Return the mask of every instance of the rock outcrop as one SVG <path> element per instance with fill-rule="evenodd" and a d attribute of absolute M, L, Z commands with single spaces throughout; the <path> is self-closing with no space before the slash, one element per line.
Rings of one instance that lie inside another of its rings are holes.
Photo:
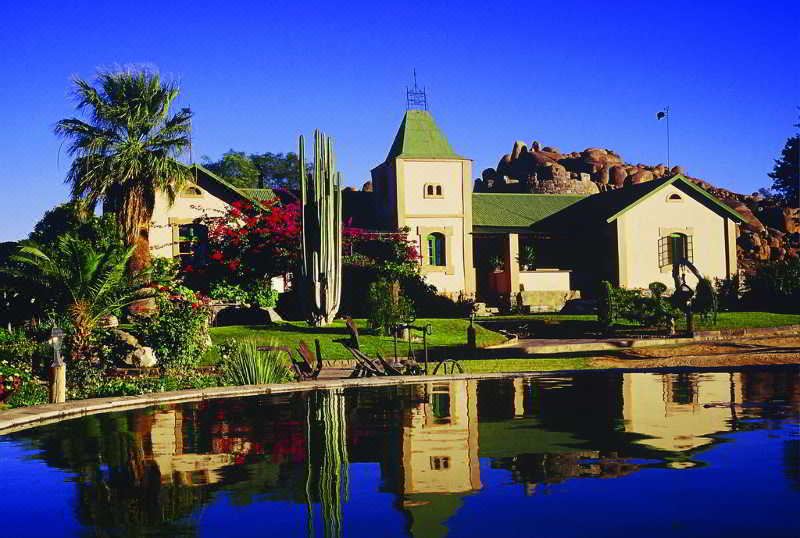
<path fill-rule="evenodd" d="M 605 148 L 588 148 L 580 152 L 563 153 L 553 146 L 543 146 L 537 141 L 531 142 L 530 149 L 524 142 L 516 141 L 511 152 L 500 159 L 496 168 L 486 168 L 475 182 L 475 192 L 535 193 L 544 194 L 590 194 L 625 187 L 680 173 L 686 175 L 682 166 L 673 166 L 670 170 L 663 164 L 652 165 L 626 163 L 618 153 Z M 758 262 L 800 256 L 800 209 L 782 207 L 776 202 L 757 193 L 745 195 L 714 186 L 701 179 L 685 176 L 737 211 L 747 221 L 740 228 L 738 243 L 739 266 L 747 272 Z"/>

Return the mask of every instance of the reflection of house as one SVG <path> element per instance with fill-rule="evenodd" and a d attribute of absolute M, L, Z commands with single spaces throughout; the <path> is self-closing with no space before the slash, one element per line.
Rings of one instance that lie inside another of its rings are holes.
<path fill-rule="evenodd" d="M 411 409 L 402 432 L 402 494 L 433 493 L 460 493 L 474 491 L 481 488 L 478 452 L 477 386 L 475 381 L 433 383 L 428 385 L 429 401 Z"/>
<path fill-rule="evenodd" d="M 672 451 L 686 451 L 714 442 L 708 435 L 730 430 L 730 422 L 734 417 L 730 406 L 742 403 L 742 385 L 740 373 L 694 373 L 660 374 L 633 373 L 623 376 L 624 414 L 626 431 L 649 436 L 640 442 L 658 449 Z"/>
<path fill-rule="evenodd" d="M 151 447 L 151 455 L 146 455 L 145 459 L 151 459 L 157 465 L 162 483 L 179 483 L 185 485 L 201 485 L 215 483 L 221 481 L 220 469 L 232 465 L 235 458 L 230 454 L 223 453 L 213 454 L 184 453 L 183 440 L 183 414 L 178 408 L 156 412 L 152 417 L 152 426 L 150 431 Z"/>

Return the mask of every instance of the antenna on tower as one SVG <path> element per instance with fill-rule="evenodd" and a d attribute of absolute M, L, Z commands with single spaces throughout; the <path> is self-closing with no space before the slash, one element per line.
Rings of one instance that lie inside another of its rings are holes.
<path fill-rule="evenodd" d="M 419 88 L 417 82 L 416 70 L 414 68 L 413 73 L 413 87 L 407 87 L 407 110 L 415 109 L 420 110 L 428 110 L 427 96 L 425 88 Z"/>

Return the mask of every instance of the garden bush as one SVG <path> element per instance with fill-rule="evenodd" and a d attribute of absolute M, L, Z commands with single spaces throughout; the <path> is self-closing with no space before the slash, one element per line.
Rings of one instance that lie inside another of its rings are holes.
<path fill-rule="evenodd" d="M 719 309 L 719 303 L 716 289 L 709 278 L 702 278 L 698 283 L 695 290 L 695 295 L 692 302 L 692 311 L 700 315 L 705 322 L 716 323 L 717 313 Z"/>
<path fill-rule="evenodd" d="M 49 402 L 49 397 L 48 390 L 45 384 L 35 379 L 30 379 L 23 382 L 15 392 L 13 392 L 6 402 L 12 408 L 45 404 Z"/>
<path fill-rule="evenodd" d="M 193 370 L 180 371 L 174 370 L 159 376 L 144 376 L 128 377 L 106 378 L 89 388 L 85 397 L 97 397 L 128 396 L 189 389 L 199 389 L 220 386 L 220 378 L 217 374 L 203 373 Z"/>
<path fill-rule="evenodd" d="M 747 290 L 746 298 L 749 305 L 769 311 L 775 311 L 800 312 L 800 258 L 791 258 L 784 260 L 768 262 L 758 266 L 754 273 L 747 278 Z"/>
<path fill-rule="evenodd" d="M 152 348 L 162 369 L 196 367 L 199 363 L 203 353 L 209 348 L 210 342 L 208 330 L 209 320 L 208 299 L 197 295 L 187 288 L 176 287 L 171 289 L 161 288 L 156 299 L 157 311 L 147 316 L 136 318 L 132 331 L 138 336 L 141 343 Z"/>
<path fill-rule="evenodd" d="M 618 313 L 613 285 L 607 281 L 602 280 L 598 300 L 597 313 L 599 322 L 604 331 L 608 331 L 612 329 Z"/>
<path fill-rule="evenodd" d="M 264 344 L 251 340 L 238 341 L 229 339 L 220 346 L 220 366 L 222 381 L 229 385 L 247 385 L 290 382 L 293 378 L 291 370 L 284 357 L 283 353 L 276 351 L 259 351 L 258 347 Z M 266 345 L 273 347 L 278 345 L 274 342 L 270 342 Z"/>
<path fill-rule="evenodd" d="M 414 318 L 414 307 L 410 299 L 404 296 L 399 282 L 393 282 L 381 279 L 369 285 L 367 301 L 368 323 L 372 329 L 388 335 L 392 326 Z"/>
<path fill-rule="evenodd" d="M 23 384 L 32 380 L 31 374 L 29 370 L 24 369 L 12 364 L 6 360 L 0 360 L 0 403 L 6 402 Z"/>
<path fill-rule="evenodd" d="M 41 353 L 42 345 L 28 335 L 22 330 L 8 330 L 0 328 L 0 360 L 8 361 L 8 363 L 26 369 L 29 371 L 33 368 L 33 357 L 39 353 Z"/>

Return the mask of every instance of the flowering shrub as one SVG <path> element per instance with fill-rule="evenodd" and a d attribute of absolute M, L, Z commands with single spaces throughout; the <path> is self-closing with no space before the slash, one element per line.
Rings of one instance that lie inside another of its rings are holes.
<path fill-rule="evenodd" d="M 248 282 L 285 274 L 294 267 L 300 254 L 301 227 L 300 222 L 300 203 L 283 205 L 276 199 L 255 204 L 245 201 L 234 202 L 231 208 L 221 217 L 208 220 L 209 260 L 208 266 L 205 270 L 211 273 L 211 280 L 221 277 L 231 282 Z"/>
<path fill-rule="evenodd" d="M 371 232 L 347 226 L 343 231 L 343 264 L 352 266 L 373 268 L 380 277 L 396 280 L 415 276 L 419 274 L 419 261 L 420 257 L 414 243 L 408 241 L 407 230 L 391 233 L 383 233 Z"/>
<path fill-rule="evenodd" d="M 133 332 L 138 336 L 143 345 L 153 348 L 160 365 L 163 369 L 194 367 L 198 365 L 202 355 L 209 346 L 208 326 L 210 313 L 209 299 L 183 287 L 166 288 L 160 287 L 156 298 L 157 312 L 152 315 L 137 319 L 134 325 Z"/>
<path fill-rule="evenodd" d="M 6 402 L 13 393 L 18 390 L 23 383 L 31 380 L 31 376 L 30 372 L 12 364 L 7 360 L 0 360 L 0 402 Z"/>
<path fill-rule="evenodd" d="M 0 360 L 4 360 L 11 364 L 25 369 L 30 371 L 32 364 L 32 358 L 40 349 L 40 344 L 28 336 L 24 331 L 18 330 L 8 330 L 0 328 Z"/>

